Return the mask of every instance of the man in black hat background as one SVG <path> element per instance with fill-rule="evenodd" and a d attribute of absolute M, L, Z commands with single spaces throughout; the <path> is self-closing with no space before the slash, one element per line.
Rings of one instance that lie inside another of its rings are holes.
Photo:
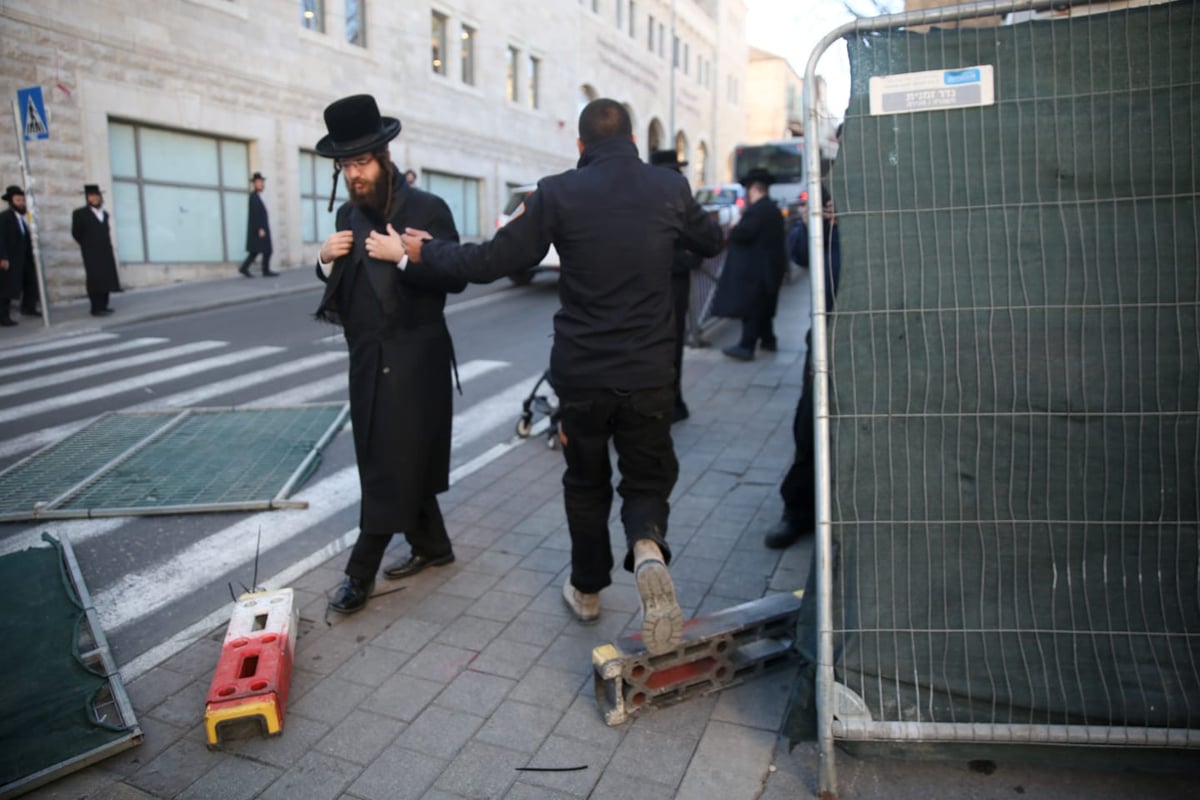
<path fill-rule="evenodd" d="M 407 226 L 421 227 L 440 239 L 459 240 L 451 211 L 442 199 L 408 184 L 391 160 L 387 144 L 401 132 L 400 120 L 381 116 L 373 96 L 356 95 L 333 102 L 323 113 L 329 133 L 316 144 L 317 154 L 334 160 L 334 195 L 339 173 L 343 176 L 350 200 L 337 209 L 335 230 L 320 247 L 317 275 L 327 285 L 316 316 L 343 327 L 350 354 L 349 389 L 354 440 L 361 488 L 360 532 L 345 569 L 346 577 L 330 604 L 334 610 L 350 614 L 365 606 L 388 543 L 395 532 L 403 532 L 411 548 L 409 556 L 384 570 L 387 578 L 403 578 L 455 560 L 436 495 L 448 489 L 452 414 L 451 370 L 454 352 L 444 316 L 446 292 L 462 292 L 467 282 L 441 274 L 410 275 L 399 267 L 406 258 L 399 232 Z"/>
<path fill-rule="evenodd" d="M 675 331 L 670 271 L 676 241 L 703 255 L 716 255 L 722 244 L 721 230 L 696 202 L 683 176 L 646 164 L 639 158 L 627 109 L 613 99 L 601 98 L 588 103 L 579 115 L 578 168 L 544 179 L 488 243 L 460 245 L 434 239 L 414 225 L 403 236 L 413 277 L 451 276 L 485 283 L 538 265 L 552 243 L 563 260 L 558 286 L 561 307 L 555 315 L 550 375 L 560 402 L 559 435 L 565 457 L 564 502 L 571 542 L 571 569 L 562 587 L 562 600 L 579 623 L 596 623 L 600 614 L 600 591 L 611 584 L 614 561 L 608 525 L 613 496 L 610 443 L 616 448 L 625 542 L 624 568 L 633 573 L 641 600 L 643 644 L 652 655 L 671 651 L 681 642 L 683 620 L 668 567 L 672 555 L 666 541 L 670 494 L 679 474 L 672 438 Z"/>
<path fill-rule="evenodd" d="M 102 316 L 113 313 L 108 303 L 110 292 L 122 292 L 119 280 L 115 255 L 112 244 L 110 229 L 110 215 L 103 208 L 103 200 L 99 185 L 87 184 L 84 188 L 86 205 L 75 210 L 72 216 L 72 237 L 80 246 L 86 277 L 86 285 L 91 307 L 90 312 L 93 316 Z"/>
<path fill-rule="evenodd" d="M 777 344 L 773 324 L 780 288 L 788 266 L 784 215 L 767 193 L 772 179 L 768 171 L 755 167 L 738 181 L 747 189 L 747 207 L 740 220 L 729 232 L 728 250 L 710 313 L 715 316 L 742 319 L 742 331 L 739 344 L 722 349 L 726 355 L 737 360 L 748 361 L 754 358 L 756 348 L 760 343 L 763 351 L 775 351 Z"/>
<path fill-rule="evenodd" d="M 26 213 L 25 194 L 21 186 L 9 185 L 2 197 L 9 207 L 0 213 L 0 326 L 9 327 L 18 324 L 10 315 L 10 302 L 21 297 L 21 314 L 34 316 L 40 314 L 38 307 L 38 287 L 33 255 L 31 235 L 25 217 Z"/>
<path fill-rule="evenodd" d="M 279 274 L 270 270 L 269 263 L 273 251 L 267 210 L 261 196 L 265 182 L 264 176 L 256 171 L 252 177 L 253 190 L 249 193 L 247 232 L 247 256 L 239 268 L 239 272 L 247 278 L 251 277 L 250 266 L 258 255 L 262 254 L 262 277 L 275 277 Z"/>
<path fill-rule="evenodd" d="M 689 410 L 682 396 L 681 383 L 683 351 L 685 342 L 691 282 L 691 271 L 699 267 L 702 260 L 700 256 L 690 251 L 679 242 L 676 243 L 673 256 L 671 274 L 671 286 L 674 305 L 676 338 L 675 347 L 675 398 L 673 416 L 673 422 L 685 420 L 689 415 Z M 650 164 L 670 169 L 683 174 L 683 168 L 689 164 L 686 160 L 681 160 L 675 150 L 657 150 L 651 153 Z"/>

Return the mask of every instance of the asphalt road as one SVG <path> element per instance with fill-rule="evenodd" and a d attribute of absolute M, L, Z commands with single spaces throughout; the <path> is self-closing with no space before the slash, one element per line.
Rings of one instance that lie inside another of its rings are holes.
<path fill-rule="evenodd" d="M 314 291 L 152 321 L 106 326 L 101 335 L 54 339 L 0 353 L 0 469 L 4 469 L 106 412 L 119 410 L 346 401 L 346 356 L 339 329 L 311 319 L 319 294 Z M 356 530 L 358 490 L 350 430 L 344 429 L 325 449 L 318 469 L 292 496 L 309 503 L 308 509 L 236 513 L 208 513 L 0 524 L 0 554 L 35 544 L 42 531 L 70 536 L 113 652 L 128 680 L 213 627 L 227 611 L 230 596 L 270 577 L 306 571 L 352 540 Z M 520 290 L 503 282 L 451 297 L 447 312 L 461 377 L 462 395 L 456 393 L 452 480 L 502 446 L 542 446 L 513 436 L 522 400 L 548 363 L 553 314 L 558 305 L 553 279 L 543 278 Z"/>

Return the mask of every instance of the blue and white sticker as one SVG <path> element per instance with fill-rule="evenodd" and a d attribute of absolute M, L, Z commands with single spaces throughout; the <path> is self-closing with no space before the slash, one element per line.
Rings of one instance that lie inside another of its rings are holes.
<path fill-rule="evenodd" d="M 879 115 L 941 110 L 955 108 L 986 106 L 994 104 L 994 73 L 992 65 L 980 65 L 948 70 L 934 70 L 869 78 L 870 114 Z"/>

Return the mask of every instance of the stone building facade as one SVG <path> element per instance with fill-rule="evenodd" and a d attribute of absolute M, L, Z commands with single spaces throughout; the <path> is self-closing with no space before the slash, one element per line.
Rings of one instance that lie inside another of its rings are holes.
<path fill-rule="evenodd" d="M 41 255 L 52 300 L 82 296 L 84 274 L 69 228 L 71 210 L 83 204 L 83 184 L 99 183 L 113 222 L 123 283 L 135 287 L 229 275 L 245 253 L 245 211 L 251 173 L 263 172 L 275 251 L 273 263 L 285 267 L 309 263 L 332 224 L 328 203 L 333 165 L 311 151 L 324 132 L 322 109 L 337 97 L 362 92 L 374 94 L 384 114 L 401 118 L 404 130 L 390 148 L 396 165 L 417 170 L 420 184 L 448 199 L 464 238 L 486 239 L 512 187 L 575 165 L 577 113 L 589 97 L 610 96 L 628 106 L 642 155 L 674 143 L 689 162 L 693 184 L 728 180 L 733 147 L 744 137 L 747 53 L 744 0 L 442 0 L 398 3 L 387 0 L 56 0 L 5 0 L 0 6 L 0 81 L 10 102 L 20 87 L 41 86 L 51 138 L 27 143 Z M 14 121 L 11 113 L 0 115 L 0 183 L 22 183 Z"/>

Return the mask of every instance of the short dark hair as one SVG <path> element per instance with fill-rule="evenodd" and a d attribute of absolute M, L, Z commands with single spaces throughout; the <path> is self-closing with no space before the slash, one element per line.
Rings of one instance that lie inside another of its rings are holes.
<path fill-rule="evenodd" d="M 579 130 L 579 137 L 585 146 L 604 139 L 616 136 L 632 137 L 632 123 L 628 112 L 623 105 L 611 99 L 599 98 L 588 103 L 580 114 L 578 126 Z"/>

